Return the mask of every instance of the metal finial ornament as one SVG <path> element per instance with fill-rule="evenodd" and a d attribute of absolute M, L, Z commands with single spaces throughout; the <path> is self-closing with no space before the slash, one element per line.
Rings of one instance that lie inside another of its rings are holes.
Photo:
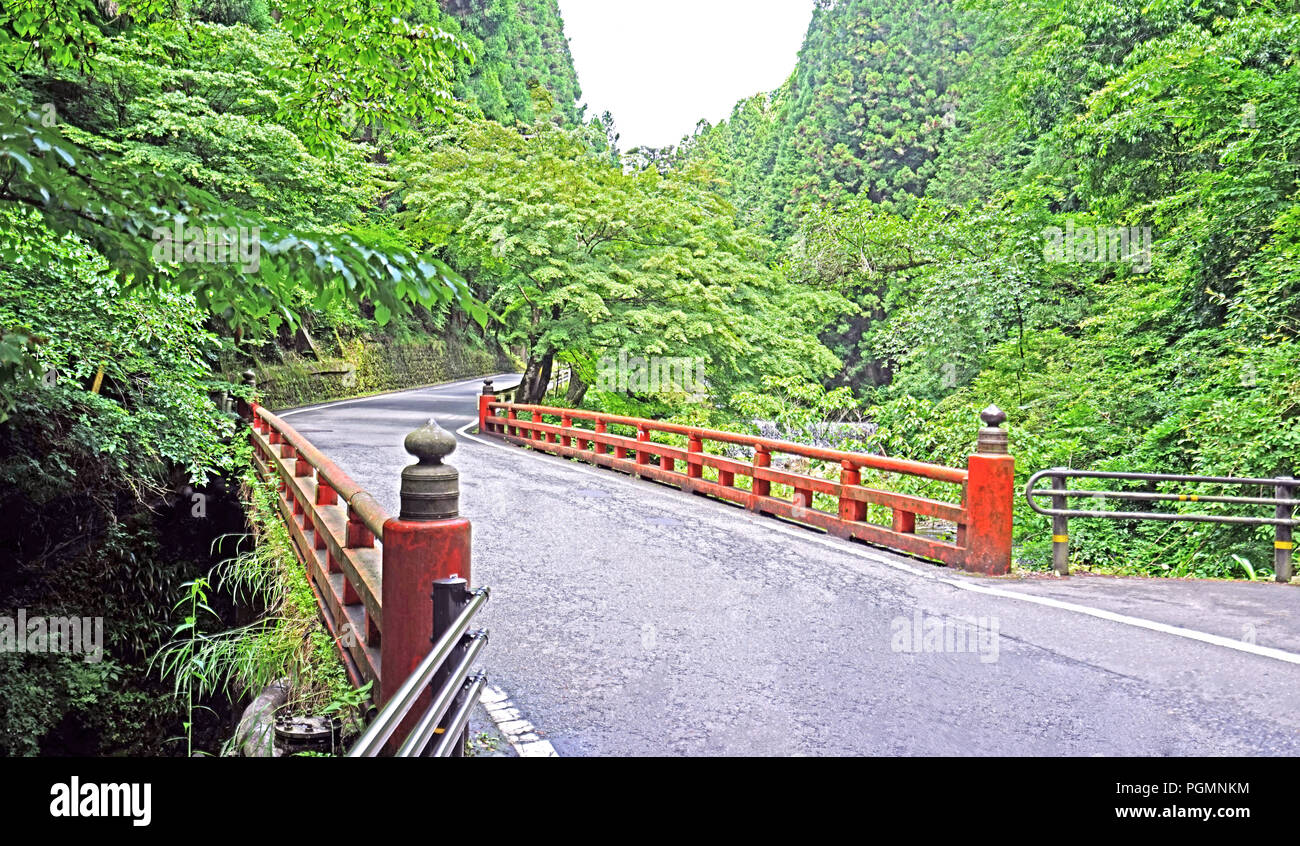
<path fill-rule="evenodd" d="M 1008 433 L 999 426 L 1006 421 L 1006 413 L 992 403 L 980 413 L 980 418 L 986 425 L 978 431 L 976 452 L 980 454 L 987 454 L 1004 455 L 1008 453 Z"/>
<path fill-rule="evenodd" d="M 483 382 L 483 387 L 481 393 L 484 395 L 494 395 L 495 393 L 493 386 L 493 379 L 485 379 Z"/>
<path fill-rule="evenodd" d="M 417 459 L 417 463 L 407 466 L 402 472 L 400 495 L 401 505 L 399 519 L 415 521 L 446 519 L 458 516 L 458 470 L 442 461 L 458 446 L 455 437 L 431 419 L 425 425 L 409 433 L 404 440 L 404 449 Z"/>

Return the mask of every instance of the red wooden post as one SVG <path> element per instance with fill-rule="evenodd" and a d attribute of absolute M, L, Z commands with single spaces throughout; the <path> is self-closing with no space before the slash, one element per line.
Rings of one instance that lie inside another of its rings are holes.
<path fill-rule="evenodd" d="M 756 445 L 753 463 L 754 468 L 766 468 L 771 466 L 771 454 L 765 446 Z M 769 480 L 760 479 L 754 476 L 752 486 L 752 493 L 756 496 L 769 497 L 771 484 Z"/>
<path fill-rule="evenodd" d="M 636 437 L 638 444 L 636 451 L 635 463 L 638 465 L 644 465 L 648 464 L 649 455 L 644 447 L 640 446 L 640 444 L 649 442 L 650 438 L 648 430 L 643 426 L 638 426 Z"/>
<path fill-rule="evenodd" d="M 985 427 L 980 429 L 975 454 L 969 457 L 965 502 L 967 521 L 961 540 L 964 551 L 961 566 L 965 569 L 989 575 L 1002 575 L 1009 572 L 1011 565 L 1012 519 L 1014 496 L 1014 458 L 1007 453 L 1007 432 L 998 426 L 1006 420 L 1006 414 L 991 404 L 980 415 Z"/>
<path fill-rule="evenodd" d="M 517 411 L 513 408 L 509 408 L 507 413 L 508 419 L 513 422 L 517 422 Z M 507 431 L 509 435 L 518 436 L 518 427 L 515 425 L 507 425 Z"/>
<path fill-rule="evenodd" d="M 627 449 L 619 444 L 614 447 L 614 454 L 615 458 L 621 459 L 625 459 L 627 456 Z"/>
<path fill-rule="evenodd" d="M 483 388 L 478 401 L 478 429 L 480 434 L 489 434 L 493 431 L 491 426 L 487 422 L 488 418 L 492 415 L 489 404 L 495 401 L 496 397 L 493 385 L 493 381 L 489 379 L 483 381 Z"/>
<path fill-rule="evenodd" d="M 867 503 L 847 497 L 842 490 L 839 500 L 839 516 L 842 521 L 859 522 L 866 520 Z M 857 486 L 861 484 L 861 474 L 859 468 L 852 461 L 844 460 L 841 464 L 841 475 L 840 482 L 842 486 Z"/>
<path fill-rule="evenodd" d="M 381 639 L 382 673 L 380 684 L 380 702 L 386 702 L 430 651 L 433 631 L 431 596 L 433 580 L 456 577 L 471 579 L 471 528 L 469 520 L 459 516 L 457 470 L 442 460 L 456 448 L 455 437 L 431 421 L 406 436 L 404 447 L 419 460 L 402 471 L 400 515 L 385 522 L 383 532 L 382 599 L 384 626 Z M 399 744 L 426 709 L 430 695 L 426 692 L 394 736 Z"/>
<path fill-rule="evenodd" d="M 690 478 L 702 478 L 703 472 L 703 465 L 702 458 L 698 460 L 693 460 L 688 457 L 687 468 L 687 476 Z M 688 441 L 688 453 L 703 453 L 702 438 L 697 434 L 690 434 Z"/>
<path fill-rule="evenodd" d="M 565 413 L 561 418 L 561 427 L 567 428 L 571 428 L 573 425 L 571 416 Z M 560 441 L 561 445 L 566 447 L 570 446 L 571 440 L 567 434 L 561 436 Z"/>
<path fill-rule="evenodd" d="M 607 432 L 607 427 L 605 421 L 599 418 L 594 421 L 594 432 L 598 434 Z M 606 454 L 606 445 L 593 441 L 593 448 L 596 454 Z"/>
<path fill-rule="evenodd" d="M 892 513 L 892 527 L 893 531 L 901 533 L 915 533 L 916 517 L 915 513 L 902 510 L 895 508 Z"/>
<path fill-rule="evenodd" d="M 544 424 L 543 415 L 540 411 L 533 411 L 531 414 L 531 421 L 535 424 Z M 533 428 L 531 432 L 532 439 L 539 441 L 543 440 L 543 433 L 540 428 Z"/>

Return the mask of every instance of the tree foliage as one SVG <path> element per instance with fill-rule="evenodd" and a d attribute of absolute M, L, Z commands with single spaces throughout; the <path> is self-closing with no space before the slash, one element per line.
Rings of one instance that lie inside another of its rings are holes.
<path fill-rule="evenodd" d="M 625 173 L 589 144 L 582 131 L 561 129 L 543 119 L 523 133 L 492 122 L 466 121 L 405 165 L 406 183 L 401 220 L 409 232 L 420 235 L 471 278 L 475 290 L 503 320 L 507 341 L 525 345 L 529 359 L 528 382 L 534 399 L 557 359 L 577 363 L 590 381 L 598 358 L 629 350 L 636 354 L 703 359 L 713 393 L 723 399 L 743 381 L 757 382 L 765 369 L 819 379 L 835 362 L 807 331 L 831 306 L 826 296 L 785 286 L 763 261 L 768 245 L 734 223 L 734 211 L 692 173 L 661 176 L 656 169 Z"/>

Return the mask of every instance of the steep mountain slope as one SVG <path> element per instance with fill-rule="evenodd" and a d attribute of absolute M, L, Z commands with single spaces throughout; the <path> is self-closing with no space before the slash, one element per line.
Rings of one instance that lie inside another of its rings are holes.
<path fill-rule="evenodd" d="M 747 216 L 765 218 L 771 233 L 781 240 L 792 234 L 802 213 L 814 208 L 841 205 L 857 195 L 905 209 L 923 192 L 935 169 L 935 158 L 944 133 L 954 124 L 957 105 L 953 86 L 968 66 L 970 39 L 952 5 L 924 0 L 818 0 L 793 76 L 780 90 L 739 102 L 730 120 L 703 131 L 689 145 L 689 157 L 710 162 L 732 186 L 732 198 Z"/>
<path fill-rule="evenodd" d="M 577 101 L 581 94 L 557 0 L 441 0 L 441 8 L 461 26 L 463 35 L 474 50 L 478 60 L 459 77 L 457 96 L 475 101 L 488 118 L 507 123 L 517 120 L 531 122 L 534 115 L 534 105 L 529 89 L 534 84 L 544 87 L 554 100 L 557 110 L 569 124 L 578 123 L 581 117 Z"/>

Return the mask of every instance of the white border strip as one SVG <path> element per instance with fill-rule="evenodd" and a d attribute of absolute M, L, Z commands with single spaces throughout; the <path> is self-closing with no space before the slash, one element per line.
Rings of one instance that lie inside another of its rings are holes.
<path fill-rule="evenodd" d="M 520 757 L 531 757 L 554 758 L 560 757 L 549 740 L 540 738 L 534 726 L 524 718 L 514 704 L 500 688 L 487 684 L 480 694 L 480 700 L 497 729 L 501 732 Z"/>
<path fill-rule="evenodd" d="M 957 589 L 999 597 L 1081 614 L 1116 623 L 1166 634 L 1293 664 L 1300 665 L 1300 654 L 1173 625 L 1052 598 L 973 583 L 930 572 L 857 546 L 813 532 L 795 529 L 775 521 L 765 522 L 756 525 L 844 552 L 918 576 L 953 586 Z M 597 475 L 605 480 L 615 480 L 680 504 L 671 494 L 643 485 L 637 480 L 619 473 L 600 473 L 595 467 L 582 463 L 571 462 L 569 468 Z M 482 444 L 518 453 L 525 452 L 538 456 L 557 457 L 535 450 L 527 450 L 507 442 L 488 440 L 468 433 L 468 429 L 478 425 L 476 421 L 460 427 L 456 434 Z"/>

